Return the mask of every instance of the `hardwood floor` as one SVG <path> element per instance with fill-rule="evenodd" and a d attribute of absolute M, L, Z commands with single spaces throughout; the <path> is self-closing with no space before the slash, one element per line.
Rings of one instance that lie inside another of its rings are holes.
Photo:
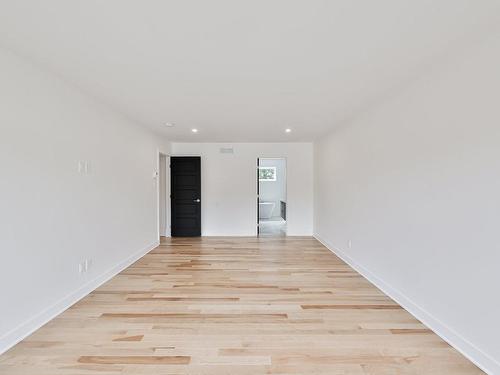
<path fill-rule="evenodd" d="M 484 374 L 480 370 L 315 240 L 310 238 L 198 238 L 194 239 L 164 239 L 160 246 L 0 357 L 0 373 L 12 375 L 104 374 L 182 374 L 233 375 L 260 374 L 389 375 L 403 374 L 441 375 Z"/>

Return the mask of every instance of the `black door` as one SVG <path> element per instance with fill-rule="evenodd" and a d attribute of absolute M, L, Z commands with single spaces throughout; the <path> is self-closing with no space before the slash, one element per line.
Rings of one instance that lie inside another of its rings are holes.
<path fill-rule="evenodd" d="M 171 235 L 174 237 L 201 236 L 201 179 L 200 174 L 201 168 L 200 157 L 171 157 L 170 161 L 171 165 Z"/>

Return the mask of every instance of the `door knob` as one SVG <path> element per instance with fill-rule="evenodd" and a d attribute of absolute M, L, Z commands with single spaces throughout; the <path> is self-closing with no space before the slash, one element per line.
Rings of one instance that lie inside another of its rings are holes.
<path fill-rule="evenodd" d="M 195 199 L 194 202 L 199 203 L 202 201 L 199 199 Z"/>

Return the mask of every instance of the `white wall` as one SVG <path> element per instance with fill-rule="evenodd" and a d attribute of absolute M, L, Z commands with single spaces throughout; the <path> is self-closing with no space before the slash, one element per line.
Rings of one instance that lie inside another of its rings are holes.
<path fill-rule="evenodd" d="M 497 32 L 487 41 L 464 53 L 454 62 L 433 70 L 395 97 L 360 117 L 351 124 L 315 144 L 315 232 L 317 236 L 398 300 L 490 373 L 500 374 L 500 325 L 497 320 L 500 315 L 500 248 L 498 235 L 500 231 L 500 36 Z M 352 240 L 352 248 L 348 248 L 348 240 Z"/>
<path fill-rule="evenodd" d="M 153 175 L 158 163 L 158 149 L 168 153 L 170 148 L 167 142 L 106 109 L 60 80 L 5 51 L 0 51 L 0 260 L 0 352 L 49 319 L 156 244 L 158 231 L 157 214 L 157 190 Z M 92 259 L 92 265 L 88 273 L 79 275 L 78 264 L 85 259 Z M 89 161 L 89 174 L 78 173 L 78 161 Z"/>
<path fill-rule="evenodd" d="M 208 236 L 228 235 L 241 236 L 255 236 L 257 215 L 256 192 L 257 188 L 256 169 L 258 157 L 281 157 L 287 159 L 287 208 L 288 212 L 287 235 L 312 235 L 313 195 L 313 148 L 311 143 L 237 143 L 231 144 L 209 143 L 172 143 L 172 154 L 177 156 L 186 155 L 201 156 L 202 180 L 202 234 Z M 234 154 L 220 154 L 220 147 L 234 147 Z"/>
<path fill-rule="evenodd" d="M 276 181 L 260 181 L 259 195 L 260 195 L 261 202 L 274 202 L 275 206 L 272 213 L 273 217 L 281 217 L 281 201 L 286 202 L 286 159 L 275 159 L 261 159 L 259 163 L 261 167 L 276 167 Z"/>

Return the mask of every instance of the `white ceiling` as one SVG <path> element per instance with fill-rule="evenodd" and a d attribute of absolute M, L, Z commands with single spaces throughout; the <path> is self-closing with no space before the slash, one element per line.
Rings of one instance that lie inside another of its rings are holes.
<path fill-rule="evenodd" d="M 334 128 L 421 71 L 425 67 L 472 35 L 487 31 L 487 27 L 498 20 L 500 5 L 498 0 L 250 0 L 181 0 L 177 1 L 157 0 L 0 0 L 0 44 L 53 71 L 121 113 L 178 141 L 260 142 L 265 141 L 310 141 Z M 175 128 L 165 128 L 166 121 L 176 123 Z M 198 134 L 191 134 L 190 128 L 199 128 Z M 283 131 L 288 127 L 294 129 L 289 135 Z"/>

